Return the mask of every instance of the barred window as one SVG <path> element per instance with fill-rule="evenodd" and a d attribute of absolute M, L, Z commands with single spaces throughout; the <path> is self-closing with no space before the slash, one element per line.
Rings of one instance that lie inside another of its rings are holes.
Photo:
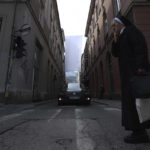
<path fill-rule="evenodd" d="M 101 50 L 101 40 L 100 29 L 98 27 L 97 31 L 98 43 L 98 49 L 100 53 Z"/>
<path fill-rule="evenodd" d="M 1 16 L 0 19 L 0 32 L 2 27 L 2 22 L 3 18 Z"/>
<path fill-rule="evenodd" d="M 105 18 L 104 23 L 105 32 L 107 35 L 108 31 L 108 22 L 107 18 Z"/>
<path fill-rule="evenodd" d="M 44 27 L 44 9 L 42 7 L 40 10 L 39 16 L 39 20 L 42 27 Z"/>
<path fill-rule="evenodd" d="M 104 15 L 103 23 L 104 29 L 104 35 L 106 36 L 108 32 L 108 22 L 107 17 L 105 12 Z"/>
<path fill-rule="evenodd" d="M 100 30 L 98 26 L 97 31 L 98 36 L 97 34 L 98 40 L 100 43 L 100 36 L 101 38 L 100 34 Z"/>
<path fill-rule="evenodd" d="M 120 0 L 117 0 L 117 3 L 118 11 L 120 11 Z"/>
<path fill-rule="evenodd" d="M 113 0 L 114 10 L 115 17 L 117 15 L 120 10 L 120 0 Z"/>
<path fill-rule="evenodd" d="M 98 20 L 99 16 L 99 9 L 97 5 L 96 7 L 96 22 Z"/>

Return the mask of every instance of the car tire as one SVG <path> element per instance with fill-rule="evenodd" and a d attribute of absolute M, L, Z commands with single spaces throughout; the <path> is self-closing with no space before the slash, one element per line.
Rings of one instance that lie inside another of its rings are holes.
<path fill-rule="evenodd" d="M 88 102 L 87 105 L 91 105 L 91 102 Z"/>
<path fill-rule="evenodd" d="M 64 104 L 62 102 L 58 102 L 58 105 L 61 106 Z"/>

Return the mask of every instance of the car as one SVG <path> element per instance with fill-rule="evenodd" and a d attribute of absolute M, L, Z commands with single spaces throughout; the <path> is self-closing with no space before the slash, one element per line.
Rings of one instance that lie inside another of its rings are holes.
<path fill-rule="evenodd" d="M 66 91 L 64 91 L 59 94 L 58 101 L 58 105 L 67 104 L 90 104 L 91 102 L 91 97 L 88 90 L 89 89 L 83 88 L 80 87 L 80 83 L 68 83 L 68 87 L 67 87 Z"/>

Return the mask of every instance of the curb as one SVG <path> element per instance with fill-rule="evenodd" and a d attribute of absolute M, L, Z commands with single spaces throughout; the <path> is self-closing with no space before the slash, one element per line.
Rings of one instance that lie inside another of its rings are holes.
<path fill-rule="evenodd" d="M 7 105 L 0 103 L 0 109 L 4 109 L 2 108 L 7 109 L 15 107 L 13 108 L 17 110 L 17 111 L 20 110 L 18 111 L 22 110 L 33 109 L 31 108 L 37 107 L 41 105 L 42 105 L 55 101 L 53 100 L 47 100 L 45 101 L 36 102 L 21 104 L 7 104 Z"/>
<path fill-rule="evenodd" d="M 54 102 L 56 100 L 54 99 L 52 100 L 48 100 L 37 102 L 33 102 L 33 104 L 32 102 L 33 106 L 37 107 L 35 106 L 43 105 L 47 103 Z"/>
<path fill-rule="evenodd" d="M 98 103 L 104 105 L 106 105 L 112 107 L 119 108 L 120 110 L 121 106 L 121 101 L 120 100 L 116 100 L 102 99 L 104 100 L 97 99 L 93 99 L 93 102 Z"/>
<path fill-rule="evenodd" d="M 104 105 L 109 105 L 109 104 L 101 102 L 98 100 L 92 100 L 92 102 L 97 103 Z"/>

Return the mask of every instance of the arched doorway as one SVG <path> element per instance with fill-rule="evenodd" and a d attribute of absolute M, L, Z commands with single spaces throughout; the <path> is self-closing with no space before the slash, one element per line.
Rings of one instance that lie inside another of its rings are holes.
<path fill-rule="evenodd" d="M 107 59 L 106 57 L 108 69 L 108 73 L 109 87 L 109 92 L 110 94 L 109 93 L 111 99 L 114 91 L 113 78 L 112 64 L 112 60 L 111 55 L 108 51 L 107 55 Z"/>

